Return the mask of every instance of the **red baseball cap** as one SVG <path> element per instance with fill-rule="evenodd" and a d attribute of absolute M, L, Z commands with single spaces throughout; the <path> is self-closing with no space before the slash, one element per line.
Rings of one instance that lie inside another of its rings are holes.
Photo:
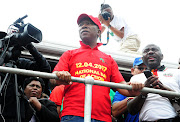
<path fill-rule="evenodd" d="M 77 22 L 78 26 L 82 19 L 89 17 L 87 18 L 89 18 L 98 26 L 101 31 L 102 29 L 102 27 L 100 22 L 98 18 L 96 17 L 91 16 L 93 15 L 82 14 L 78 17 Z"/>

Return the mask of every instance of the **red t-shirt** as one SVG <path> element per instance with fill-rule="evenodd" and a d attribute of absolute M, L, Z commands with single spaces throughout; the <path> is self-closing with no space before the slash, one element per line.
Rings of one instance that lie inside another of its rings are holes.
<path fill-rule="evenodd" d="M 62 105 L 62 101 L 64 96 L 64 89 L 65 85 L 58 85 L 60 86 L 56 86 L 52 91 L 50 95 L 50 100 L 54 102 L 56 105 L 61 106 Z M 59 118 L 61 118 L 61 113 L 60 111 Z"/>
<path fill-rule="evenodd" d="M 110 55 L 108 55 L 98 50 L 98 46 L 103 45 L 99 43 L 98 44 L 95 48 L 91 49 L 91 47 L 81 42 L 80 41 L 81 47 L 78 49 L 70 50 L 65 52 L 60 58 L 58 64 L 55 66 L 54 71 L 69 71 L 72 76 L 75 77 L 85 78 L 87 76 L 91 76 L 96 80 L 112 82 L 120 83 L 118 82 L 124 81 L 124 79 L 118 69 L 118 65 L 117 64 Z M 85 90 L 85 85 L 82 83 L 73 82 L 73 84 L 71 85 L 66 85 L 64 90 L 65 98 L 64 96 L 63 107 L 62 116 L 69 115 L 79 116 L 84 117 L 84 112 Z M 91 118 L 103 121 L 109 122 L 113 121 L 111 119 L 111 103 L 109 93 L 111 88 L 102 86 L 94 85 L 92 88 L 92 105 Z"/>

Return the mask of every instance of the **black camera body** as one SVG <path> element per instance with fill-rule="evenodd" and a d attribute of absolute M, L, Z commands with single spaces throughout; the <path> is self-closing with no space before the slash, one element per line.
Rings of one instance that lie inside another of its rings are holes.
<path fill-rule="evenodd" d="M 35 27 L 31 24 L 30 23 L 24 24 L 23 19 L 27 17 L 27 15 L 24 16 L 24 17 L 17 19 L 14 23 L 9 26 L 9 33 L 1 32 L 0 33 L 0 65 L 3 65 L 1 64 L 9 62 L 9 60 L 13 60 L 16 61 L 18 57 L 19 57 L 22 50 L 24 50 L 26 45 L 32 43 L 30 42 L 39 43 L 42 41 L 42 35 L 41 31 L 37 28 Z"/>
<path fill-rule="evenodd" d="M 111 20 L 111 14 L 109 12 L 105 11 L 101 13 L 102 17 L 106 20 L 108 20 L 108 18 L 109 16 Z"/>
<path fill-rule="evenodd" d="M 20 28 L 24 31 L 20 33 L 14 33 L 9 36 L 5 37 L 5 38 L 9 39 L 9 37 L 12 41 L 11 40 L 10 45 L 14 46 L 18 45 L 19 46 L 25 46 L 30 43 L 32 42 L 36 43 L 40 43 L 42 40 L 42 34 L 40 30 L 32 25 L 33 24 L 27 23 L 29 24 L 25 24 L 24 27 Z"/>

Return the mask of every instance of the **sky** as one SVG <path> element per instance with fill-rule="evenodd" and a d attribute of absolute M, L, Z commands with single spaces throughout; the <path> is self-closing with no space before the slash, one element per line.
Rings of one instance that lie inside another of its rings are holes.
<path fill-rule="evenodd" d="M 180 29 L 180 20 L 179 13 L 180 9 L 178 0 L 50 0 L 30 0 L 32 1 L 24 0 L 2 0 L 1 3 L 0 12 L 1 10 L 0 30 L 1 31 L 7 32 L 9 25 L 13 23 L 17 19 L 27 14 L 29 16 L 23 20 L 26 23 L 30 23 L 42 31 L 43 37 L 43 41 L 57 44 L 72 45 L 79 46 L 79 37 L 77 21 L 78 16 L 82 13 L 90 14 L 94 16 L 98 16 L 101 3 L 107 3 L 113 8 L 114 14 L 118 14 L 123 17 L 126 22 L 131 28 L 135 33 L 137 33 L 141 40 L 141 44 L 140 51 L 148 44 L 153 43 L 159 45 L 164 55 L 164 60 L 178 64 L 180 48 L 179 49 L 180 41 L 179 37 Z M 117 41 L 116 43 L 110 35 L 110 43 L 102 48 L 112 51 L 116 51 L 117 47 Z M 104 34 L 102 38 L 103 41 L 106 41 L 106 35 Z"/>

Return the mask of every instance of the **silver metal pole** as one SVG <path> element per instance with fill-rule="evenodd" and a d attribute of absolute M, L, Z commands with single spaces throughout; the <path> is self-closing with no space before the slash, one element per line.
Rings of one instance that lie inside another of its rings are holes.
<path fill-rule="evenodd" d="M 85 98 L 84 113 L 84 122 L 91 122 L 91 113 L 92 99 L 92 88 L 94 80 L 92 77 L 88 76 L 85 78 Z"/>
<path fill-rule="evenodd" d="M 51 79 L 58 79 L 58 78 L 55 74 L 51 73 L 40 72 L 36 71 L 27 70 L 15 68 L 6 67 L 0 66 L 0 71 L 3 72 L 7 72 L 15 74 L 25 75 L 30 76 L 46 78 Z M 123 84 L 116 83 L 103 81 L 94 80 L 94 85 L 107 86 L 107 87 L 116 88 L 131 90 L 132 88 L 132 86 Z M 140 91 L 145 92 L 156 93 L 161 95 L 168 96 L 176 97 L 180 97 L 180 93 L 175 93 L 177 92 L 163 90 L 150 88 L 145 87 Z M 85 79 L 84 78 L 72 77 L 71 78 L 73 82 L 85 83 Z"/>

